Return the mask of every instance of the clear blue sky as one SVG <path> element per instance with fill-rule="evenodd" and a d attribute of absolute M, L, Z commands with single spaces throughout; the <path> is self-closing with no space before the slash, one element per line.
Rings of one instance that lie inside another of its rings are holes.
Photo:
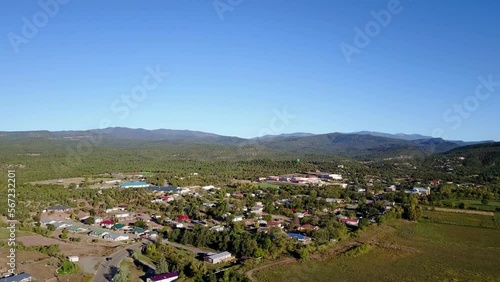
<path fill-rule="evenodd" d="M 189 129 L 243 137 L 257 136 L 261 133 L 306 132 L 320 133 L 368 130 L 392 133 L 402 132 L 444 136 L 449 139 L 475 140 L 484 139 L 500 140 L 500 30 L 500 1 L 401 0 L 398 13 L 391 14 L 391 21 L 347 62 L 340 46 L 342 42 L 355 46 L 355 27 L 364 28 L 374 17 L 370 12 L 386 9 L 390 1 L 280 0 L 245 0 L 219 17 L 212 0 L 146 1 L 72 1 L 59 7 L 57 12 L 29 38 L 23 36 L 23 17 L 33 24 L 35 14 L 39 25 L 43 24 L 43 10 L 36 0 L 5 1 L 0 12 L 0 89 L 3 116 L 0 131 L 86 129 L 99 128 L 102 120 L 110 120 L 113 126 L 154 129 L 158 128 Z M 146 66 L 157 67 L 169 75 L 126 115 L 122 104 L 111 105 L 123 95 L 129 95 L 147 74 Z M 481 89 L 483 99 L 473 98 L 481 76 L 490 76 L 495 83 L 489 95 L 486 86 Z M 277 111 L 282 111 L 284 107 L 293 118 L 284 126 L 279 122 L 272 126 Z M 459 113 L 453 106 L 469 102 L 468 108 Z"/>

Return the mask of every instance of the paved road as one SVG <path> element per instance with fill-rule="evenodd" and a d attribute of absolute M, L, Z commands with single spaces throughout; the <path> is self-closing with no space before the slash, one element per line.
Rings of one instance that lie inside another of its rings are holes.
<path fill-rule="evenodd" d="M 102 261 L 99 265 L 96 273 L 92 281 L 94 282 L 98 282 L 111 281 L 112 275 L 117 273 L 113 273 L 118 269 L 120 264 L 122 260 L 129 256 L 129 250 L 135 250 L 141 247 L 144 244 L 141 242 L 129 246 L 114 253 L 107 257 L 113 258 L 108 261 L 104 259 Z"/>

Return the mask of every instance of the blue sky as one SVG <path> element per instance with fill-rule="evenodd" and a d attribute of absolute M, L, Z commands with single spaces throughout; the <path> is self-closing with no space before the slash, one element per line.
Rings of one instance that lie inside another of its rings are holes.
<path fill-rule="evenodd" d="M 99 128 L 103 124 L 149 129 L 162 128 L 198 130 L 233 136 L 252 137 L 265 133 L 308 132 L 312 133 L 371 131 L 415 133 L 465 140 L 500 139 L 500 54 L 499 1 L 401 0 L 398 5 L 395 1 L 267 0 L 115 1 L 64 1 L 44 24 L 44 8 L 36 1 L 7 1 L 0 12 L 0 89 L 3 118 L 0 127 L 3 131 L 84 129 Z M 127 104 L 121 100 L 143 86 L 143 80 L 148 78 L 147 66 L 169 74 L 159 83 L 149 80 L 153 85 L 143 98 Z M 356 26 L 371 41 L 366 46 L 356 45 Z M 358 50 L 347 59 L 340 44 L 346 44 Z M 389 21 L 378 23 L 371 11 L 391 16 Z M 221 19 L 215 6 L 228 8 Z M 284 111 L 290 116 L 284 121 L 275 113 Z M 28 30 L 23 17 L 38 31 Z M 378 28 L 367 35 L 366 25 Z M 42 3 L 59 3 L 54 0 L 42 0 Z"/>

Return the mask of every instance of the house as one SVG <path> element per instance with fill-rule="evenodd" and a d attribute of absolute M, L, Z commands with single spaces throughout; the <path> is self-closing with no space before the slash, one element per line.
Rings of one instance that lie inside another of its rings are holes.
<path fill-rule="evenodd" d="M 100 217 L 95 217 L 95 223 L 98 224 L 99 224 L 104 221 L 104 219 Z"/>
<path fill-rule="evenodd" d="M 240 193 L 235 193 L 234 192 L 233 197 L 241 198 L 244 197 L 244 194 Z"/>
<path fill-rule="evenodd" d="M 341 174 L 333 174 L 323 173 L 319 175 L 319 178 L 328 179 L 337 180 L 341 180 L 343 179 Z"/>
<path fill-rule="evenodd" d="M 126 182 L 119 185 L 120 188 L 145 188 L 151 186 L 148 183 L 144 182 Z"/>
<path fill-rule="evenodd" d="M 114 208 L 106 209 L 106 211 L 104 212 L 109 213 L 117 211 L 123 211 L 127 208 L 123 207 L 112 207 Z"/>
<path fill-rule="evenodd" d="M 13 275 L 1 278 L 0 277 L 0 282 L 28 282 L 33 281 L 33 279 L 31 275 L 25 272 L 22 272 L 16 275 Z"/>
<path fill-rule="evenodd" d="M 115 224 L 113 220 L 106 220 L 104 221 L 103 221 L 99 224 L 102 226 L 106 228 L 111 229 L 113 226 Z"/>
<path fill-rule="evenodd" d="M 313 230 L 317 230 L 321 229 L 317 226 L 316 226 L 309 224 L 305 224 L 301 226 L 297 229 L 300 230 L 309 231 Z"/>
<path fill-rule="evenodd" d="M 290 232 L 286 234 L 291 238 L 295 239 L 300 242 L 305 243 L 307 243 L 311 241 L 311 238 L 308 237 L 299 233 L 296 233 Z"/>
<path fill-rule="evenodd" d="M 73 262 L 77 262 L 79 261 L 79 257 L 77 256 L 69 256 L 67 257 L 68 261 Z"/>
<path fill-rule="evenodd" d="M 359 219 L 355 218 L 356 219 L 352 219 L 350 218 L 345 217 L 343 218 L 339 218 L 339 221 L 348 225 L 354 226 L 358 226 L 359 224 Z"/>
<path fill-rule="evenodd" d="M 96 237 L 102 237 L 110 233 L 106 230 L 95 230 L 91 232 L 90 231 L 89 236 Z"/>
<path fill-rule="evenodd" d="M 136 228 L 133 228 L 130 232 L 136 235 L 141 235 L 146 233 L 146 230 L 142 228 L 138 227 L 134 227 Z"/>
<path fill-rule="evenodd" d="M 236 217 L 235 215 L 232 221 L 234 222 L 238 222 L 243 221 L 244 217 L 243 215 L 237 215 Z"/>
<path fill-rule="evenodd" d="M 224 231 L 224 227 L 222 226 L 215 226 L 211 228 L 208 230 L 216 232 L 220 232 Z"/>
<path fill-rule="evenodd" d="M 213 264 L 215 264 L 231 260 L 232 258 L 232 257 L 231 253 L 227 252 L 224 252 L 216 254 L 207 254 L 207 256 L 205 256 L 204 261 Z"/>
<path fill-rule="evenodd" d="M 206 191 L 210 190 L 215 189 L 215 186 L 211 185 L 207 186 L 203 186 L 201 189 Z"/>
<path fill-rule="evenodd" d="M 89 214 L 84 212 L 80 212 L 80 214 L 79 212 L 77 216 L 76 214 L 76 218 L 80 221 L 83 221 L 90 217 L 90 215 Z"/>
<path fill-rule="evenodd" d="M 50 224 L 51 225 L 52 225 L 58 221 L 51 219 L 45 219 L 40 221 L 41 226 L 44 226 L 45 227 Z"/>
<path fill-rule="evenodd" d="M 327 198 L 324 200 L 328 203 L 333 203 L 340 204 L 345 203 L 345 200 L 344 199 L 334 198 Z"/>
<path fill-rule="evenodd" d="M 417 194 L 421 196 L 425 196 L 430 195 L 431 191 L 430 192 L 430 188 L 416 187 L 414 187 L 411 191 L 412 194 Z"/>
<path fill-rule="evenodd" d="M 276 221 L 269 221 L 266 223 L 267 227 L 277 227 L 282 228 L 282 224 L 280 222 Z"/>
<path fill-rule="evenodd" d="M 63 229 L 67 227 L 72 226 L 72 223 L 70 222 L 65 222 L 60 221 L 53 223 L 53 224 L 56 229 Z"/>
<path fill-rule="evenodd" d="M 116 241 L 124 241 L 129 240 L 129 236 L 128 235 L 120 234 L 109 233 L 103 236 L 103 238 L 107 240 Z"/>
<path fill-rule="evenodd" d="M 156 275 L 150 278 L 147 278 L 146 282 L 170 282 L 175 280 L 179 278 L 179 272 L 170 272 L 172 273 L 167 273 Z"/>
<path fill-rule="evenodd" d="M 141 235 L 141 237 L 146 237 L 152 239 L 156 239 L 158 236 L 159 235 L 157 231 L 149 231 Z"/>
<path fill-rule="evenodd" d="M 120 219 L 121 217 L 121 219 L 130 217 L 131 216 L 129 212 L 118 212 L 120 213 L 115 213 L 114 216 L 115 217 Z"/>
<path fill-rule="evenodd" d="M 190 222 L 190 219 L 188 215 L 180 215 L 178 216 L 177 217 L 177 221 L 180 222 Z"/>
<path fill-rule="evenodd" d="M 125 224 L 124 224 L 116 223 L 118 224 L 114 224 L 111 229 L 116 230 L 122 230 L 126 227 Z"/>
<path fill-rule="evenodd" d="M 87 227 L 81 226 L 68 226 L 66 229 L 67 231 L 75 233 L 83 232 L 87 232 L 89 229 Z"/>
<path fill-rule="evenodd" d="M 214 207 L 217 205 L 214 203 L 207 202 L 202 204 L 204 205 L 202 206 L 209 207 Z"/>
<path fill-rule="evenodd" d="M 49 212 L 51 211 L 56 212 L 68 212 L 72 210 L 72 208 L 68 206 L 56 205 L 58 206 L 49 207 L 45 210 Z"/>
<path fill-rule="evenodd" d="M 390 185 L 392 186 L 386 187 L 385 190 L 384 188 L 385 192 L 396 192 L 396 190 L 397 190 L 395 185 Z"/>

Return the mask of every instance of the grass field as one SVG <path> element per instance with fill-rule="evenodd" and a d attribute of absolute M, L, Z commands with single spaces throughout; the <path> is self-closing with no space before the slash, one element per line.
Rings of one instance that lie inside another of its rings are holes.
<path fill-rule="evenodd" d="M 450 218 L 440 214 L 436 215 L 430 211 L 425 213 L 432 218 L 436 217 L 447 223 L 436 223 L 425 220 L 418 222 L 395 221 L 386 227 L 394 230 L 383 234 L 372 241 L 373 245 L 368 252 L 358 256 L 335 256 L 320 260 L 313 260 L 271 268 L 258 273 L 254 276 L 257 281 L 285 281 L 289 282 L 300 281 L 500 281 L 500 230 L 491 228 L 483 228 L 477 227 L 489 221 L 482 216 L 474 215 L 452 214 Z M 447 222 L 458 223 L 459 217 L 465 217 L 462 221 L 472 221 L 468 224 L 451 224 Z"/>
<path fill-rule="evenodd" d="M 421 221 L 426 222 L 454 225 L 466 226 L 497 229 L 500 230 L 500 216 L 497 212 L 494 216 L 481 215 L 469 214 L 453 213 L 432 211 L 424 210 L 423 217 Z"/>
<path fill-rule="evenodd" d="M 260 183 L 259 186 L 259 188 L 264 189 L 268 188 L 272 188 L 276 189 L 279 188 L 279 185 L 272 184 L 266 183 Z"/>
<path fill-rule="evenodd" d="M 466 203 L 469 207 L 474 208 L 478 210 L 491 211 L 496 211 L 497 208 L 500 208 L 500 202 L 493 201 L 489 201 L 487 205 L 482 204 L 480 200 L 470 200 L 464 199 L 466 200 L 444 200 L 442 201 L 444 205 L 449 207 L 453 203 L 457 208 L 460 203 Z"/>
<path fill-rule="evenodd" d="M 10 235 L 10 231 L 5 228 L 7 227 L 2 227 L 4 228 L 0 228 L 0 240 L 8 239 Z M 25 231 L 17 231 L 16 229 L 16 238 L 23 236 L 28 236 L 33 234 L 33 233 Z"/>

